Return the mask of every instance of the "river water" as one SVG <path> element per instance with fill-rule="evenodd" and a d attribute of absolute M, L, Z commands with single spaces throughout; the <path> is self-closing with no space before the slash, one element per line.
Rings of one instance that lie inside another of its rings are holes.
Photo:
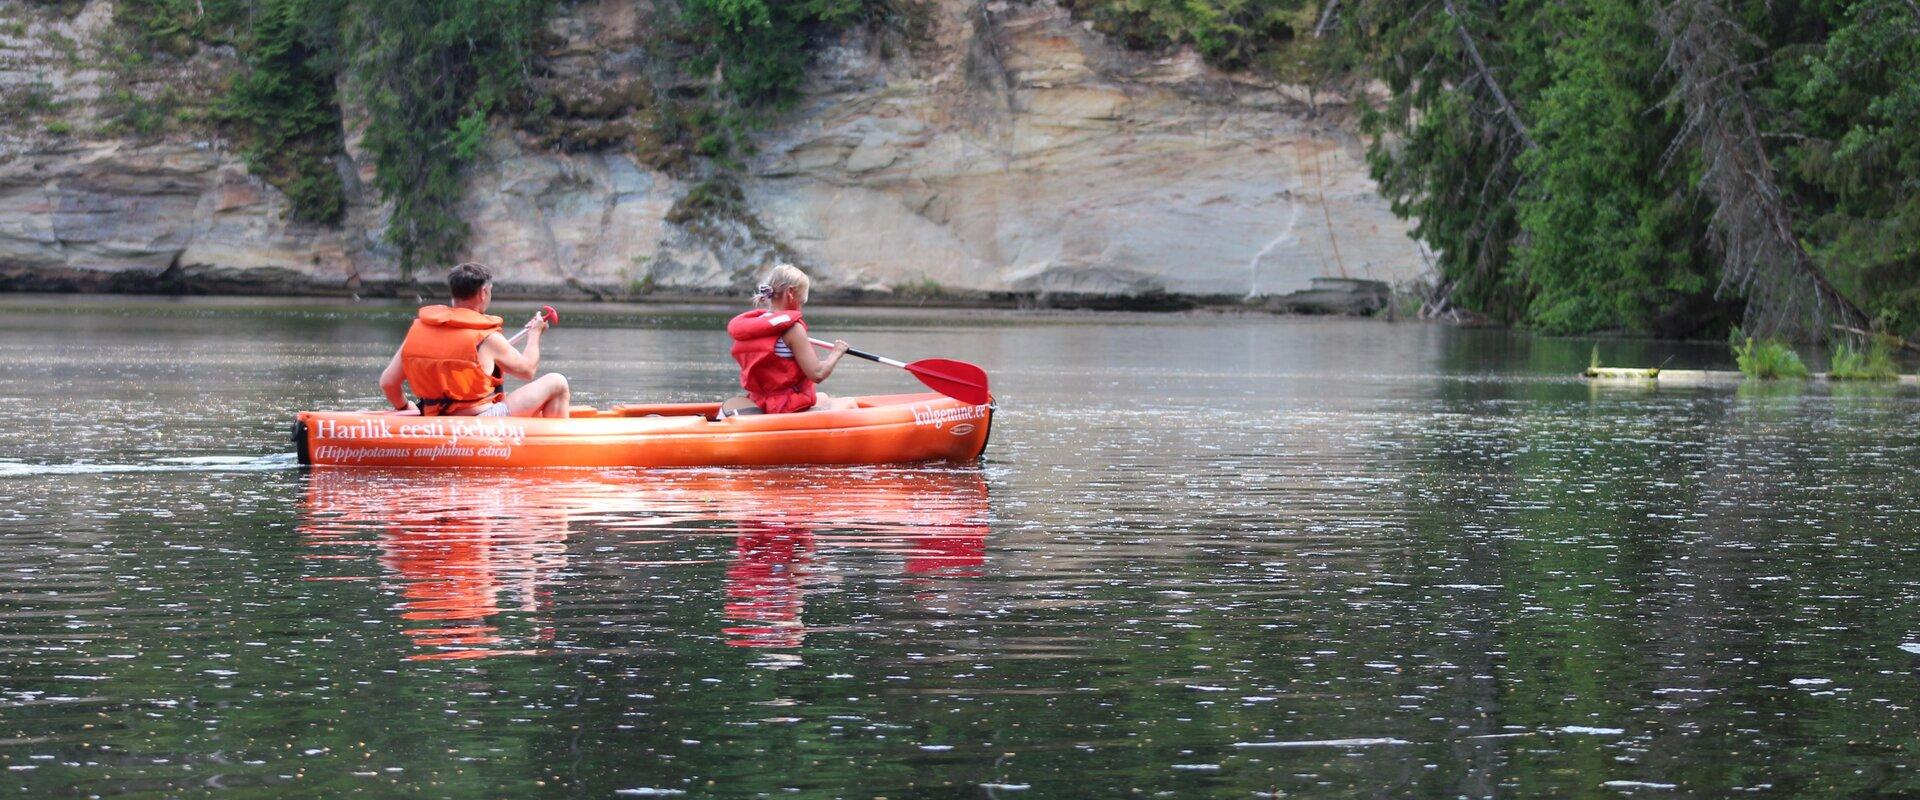
<path fill-rule="evenodd" d="M 1920 395 L 1899 388 L 1605 388 L 1573 380 L 1595 342 L 1369 321 L 1241 317 L 814 311 L 815 330 L 897 357 L 953 356 L 988 367 L 1002 408 L 981 464 L 852 469 L 476 472 L 300 471 L 285 437 L 297 409 L 375 405 L 374 378 L 403 332 L 406 310 L 383 305 L 0 297 L 0 792 L 21 796 L 482 796 L 1119 797 L 1855 796 L 1920 794 L 1920 515 Z M 545 366 L 568 373 L 583 404 L 720 397 L 732 387 L 720 310 L 584 307 L 547 338 Z M 1726 367 L 1723 346 L 1601 341 L 1607 364 Z M 850 360 L 825 388 L 853 394 L 912 390 L 904 374 Z"/>

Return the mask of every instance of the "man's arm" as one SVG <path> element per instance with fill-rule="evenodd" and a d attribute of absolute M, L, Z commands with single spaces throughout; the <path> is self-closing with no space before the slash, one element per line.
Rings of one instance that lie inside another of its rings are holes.
<path fill-rule="evenodd" d="M 503 335 L 494 332 L 483 341 L 481 346 L 492 358 L 494 363 L 504 375 L 524 380 L 534 380 L 540 359 L 539 346 L 541 333 L 544 326 L 535 326 L 529 331 L 527 343 L 523 351 L 515 351 Z"/>
<path fill-rule="evenodd" d="M 382 390 L 391 407 L 397 410 L 406 410 L 412 407 L 410 402 L 406 398 L 402 388 L 404 377 L 400 351 L 397 349 L 394 355 L 381 374 L 379 381 Z"/>

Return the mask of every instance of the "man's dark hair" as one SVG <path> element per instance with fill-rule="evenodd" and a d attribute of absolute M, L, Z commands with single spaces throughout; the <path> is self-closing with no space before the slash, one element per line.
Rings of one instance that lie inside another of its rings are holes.
<path fill-rule="evenodd" d="M 470 299 L 480 292 L 493 279 L 489 270 L 485 265 L 473 262 L 457 265 L 448 273 L 447 282 L 452 298 L 456 300 Z"/>

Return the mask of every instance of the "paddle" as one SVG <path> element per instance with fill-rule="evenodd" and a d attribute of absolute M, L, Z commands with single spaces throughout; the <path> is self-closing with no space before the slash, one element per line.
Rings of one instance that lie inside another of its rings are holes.
<path fill-rule="evenodd" d="M 550 325 L 558 325 L 558 315 L 556 310 L 550 306 L 543 306 L 540 312 L 540 316 L 544 317 Z M 524 327 L 520 331 L 507 340 L 510 346 L 515 344 L 529 333 L 530 327 Z"/>
<path fill-rule="evenodd" d="M 944 395 L 966 403 L 977 405 L 991 402 L 988 377 L 982 368 L 969 363 L 947 359 L 924 359 L 909 363 L 850 348 L 847 354 L 879 363 L 904 369 L 914 375 L 928 387 Z M 832 343 L 810 338 L 810 342 L 819 347 L 831 349 Z"/>

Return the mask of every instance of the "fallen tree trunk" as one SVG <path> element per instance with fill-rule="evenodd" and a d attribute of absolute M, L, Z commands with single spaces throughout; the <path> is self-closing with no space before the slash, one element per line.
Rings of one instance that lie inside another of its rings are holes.
<path fill-rule="evenodd" d="M 1877 341 L 1890 347 L 1920 353 L 1920 345 L 1893 334 L 1872 331 L 1840 324 L 1833 324 L 1831 328 L 1871 341 Z"/>

